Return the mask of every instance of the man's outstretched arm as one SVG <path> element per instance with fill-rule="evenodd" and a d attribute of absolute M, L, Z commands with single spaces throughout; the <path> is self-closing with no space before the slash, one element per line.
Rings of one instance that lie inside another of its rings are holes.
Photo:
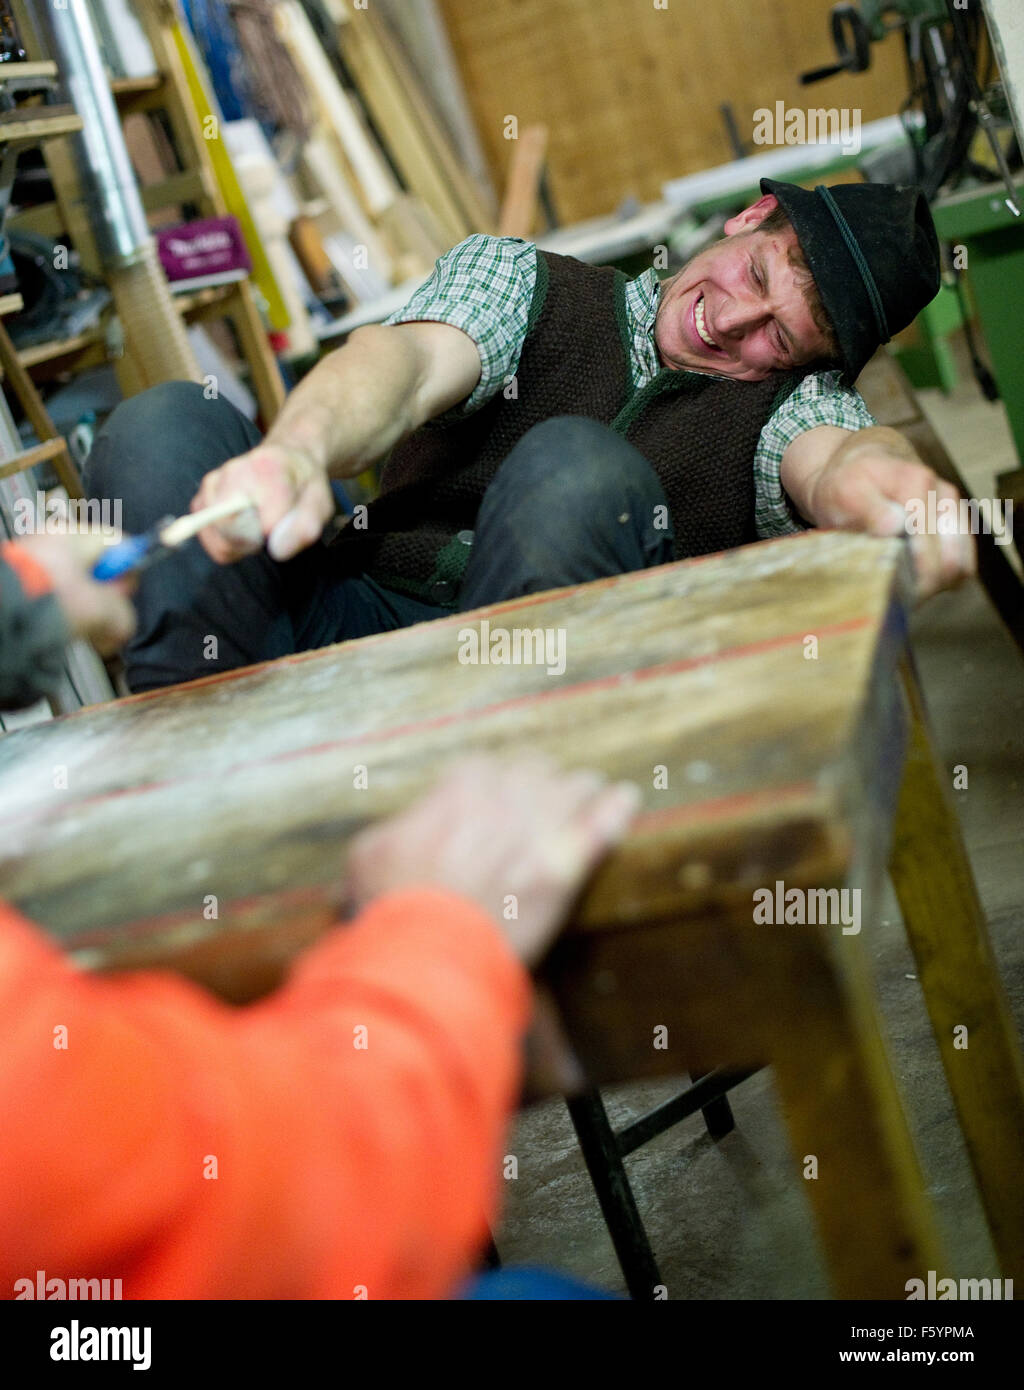
<path fill-rule="evenodd" d="M 780 477 L 783 488 L 800 514 L 815 526 L 862 531 L 882 537 L 906 534 L 906 503 L 913 501 L 924 503 L 928 493 L 935 492 L 937 500 L 958 498 L 957 490 L 928 467 L 899 432 L 886 426 L 873 426 L 854 431 L 822 425 L 801 433 L 788 445 L 782 458 Z M 911 546 L 920 598 L 955 585 L 976 572 L 975 548 L 970 534 L 955 533 L 913 536 Z"/>
<path fill-rule="evenodd" d="M 354 331 L 344 346 L 323 359 L 290 395 L 263 444 L 206 475 L 192 505 L 193 510 L 244 492 L 256 503 L 260 521 L 260 537 L 227 526 L 202 532 L 200 539 L 214 560 L 228 564 L 267 542 L 271 556 L 279 560 L 289 559 L 318 538 L 335 510 L 328 479 L 355 476 L 423 424 L 470 396 L 480 376 L 481 362 L 476 343 L 460 329 L 444 323 L 418 322 L 388 326 L 370 325 Z"/>

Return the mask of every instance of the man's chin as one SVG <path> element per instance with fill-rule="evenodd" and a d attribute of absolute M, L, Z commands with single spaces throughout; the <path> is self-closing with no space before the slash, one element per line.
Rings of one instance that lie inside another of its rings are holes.
<path fill-rule="evenodd" d="M 690 371 L 731 375 L 728 364 L 723 368 L 709 355 L 705 357 L 695 352 L 689 343 L 684 340 L 666 345 L 656 344 L 660 361 L 664 367 L 677 371 Z"/>
<path fill-rule="evenodd" d="M 757 382 L 767 379 L 771 374 L 769 369 L 759 372 L 749 372 L 739 368 L 728 360 L 721 364 L 710 358 L 695 360 L 691 356 L 686 358 L 674 358 L 662 351 L 658 351 L 662 367 L 676 371 L 688 371 L 719 376 L 727 379 Z"/>
<path fill-rule="evenodd" d="M 671 346 L 667 347 L 659 344 L 657 350 L 660 363 L 663 367 L 673 370 L 700 370 L 699 365 L 692 360 L 693 354 L 687 350 L 685 346 L 680 345 L 677 350 L 673 351 Z"/>
<path fill-rule="evenodd" d="M 732 375 L 727 362 L 723 368 L 710 356 L 706 358 L 695 354 L 689 347 L 684 345 L 676 352 L 659 348 L 659 357 L 662 365 L 672 370 L 712 373 L 720 375 Z"/>

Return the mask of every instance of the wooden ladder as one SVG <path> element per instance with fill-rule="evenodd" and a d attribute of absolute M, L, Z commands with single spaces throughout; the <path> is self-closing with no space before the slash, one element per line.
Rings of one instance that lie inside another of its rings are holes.
<path fill-rule="evenodd" d="M 6 330 L 0 321 L 0 366 L 3 378 L 20 403 L 40 442 L 0 462 L 0 479 L 11 477 L 44 462 L 52 462 L 61 483 L 73 499 L 81 495 L 81 484 L 66 441 L 57 431 Z M 0 183 L 3 187 L 0 217 L 1 227 L 14 174 L 14 163 L 20 151 L 66 135 L 81 128 L 81 119 L 70 106 L 25 106 L 0 112 Z M 47 62 L 33 63 L 22 62 L 0 66 L 0 85 L 10 90 L 38 81 L 46 82 L 56 76 L 56 65 Z M 23 306 L 21 294 L 12 293 L 0 297 L 0 316 L 20 311 Z"/>
<path fill-rule="evenodd" d="M 253 263 L 253 276 L 232 283 L 175 297 L 175 304 L 186 323 L 225 319 L 232 324 L 251 378 L 265 428 L 271 424 L 284 400 L 285 390 L 254 296 L 253 280 L 268 286 L 272 283 L 256 230 L 241 197 L 225 197 L 224 185 L 234 175 L 218 134 L 206 139 L 190 85 L 190 49 L 177 6 L 170 0 L 134 0 L 134 7 L 152 48 L 157 71 L 153 76 L 110 80 L 122 120 L 132 113 L 164 113 L 180 170 L 158 183 L 139 188 L 147 214 L 188 205 L 200 219 L 234 214 L 241 221 Z M 64 230 L 72 240 L 84 270 L 103 279 L 104 272 L 83 202 L 75 165 L 66 142 L 57 142 L 45 152 L 57 202 L 17 217 L 15 226 L 53 236 Z M 116 365 L 123 393 L 134 394 L 142 385 L 133 378 L 130 360 L 124 358 Z M 95 351 L 77 365 L 84 366 L 96 359 Z"/>

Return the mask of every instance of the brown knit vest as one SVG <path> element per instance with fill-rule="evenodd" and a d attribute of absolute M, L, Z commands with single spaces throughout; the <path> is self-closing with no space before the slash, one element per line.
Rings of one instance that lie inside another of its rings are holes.
<path fill-rule="evenodd" d="M 558 415 L 587 415 L 618 430 L 650 462 L 664 489 L 674 530 L 676 559 L 719 551 L 755 540 L 753 460 L 761 430 L 776 407 L 801 379 L 802 372 L 776 373 L 757 384 L 667 368 L 638 392 L 631 386 L 624 275 L 615 269 L 591 267 L 568 257 L 538 251 L 538 274 L 527 334 L 514 382 L 468 418 L 432 420 L 393 450 L 382 471 L 380 496 L 368 506 L 365 529 L 348 524 L 331 547 L 346 572 L 366 572 L 383 585 L 452 606 L 470 553 L 457 534 L 473 530 L 484 492 L 510 450 L 532 426 Z"/>

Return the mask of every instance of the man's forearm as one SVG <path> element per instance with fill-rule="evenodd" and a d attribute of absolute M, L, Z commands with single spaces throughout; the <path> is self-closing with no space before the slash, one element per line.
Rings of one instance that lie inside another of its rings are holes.
<path fill-rule="evenodd" d="M 817 526 L 836 525 L 832 498 L 823 499 L 819 485 L 823 477 L 833 474 L 860 454 L 879 454 L 919 463 L 918 455 L 903 435 L 888 426 L 873 426 L 853 431 L 828 426 L 817 428 L 794 440 L 783 456 L 779 479 L 791 502 L 806 520 Z"/>
<path fill-rule="evenodd" d="M 334 477 L 352 477 L 385 453 L 421 423 L 416 410 L 416 395 L 420 374 L 420 358 L 413 344 L 403 335 L 376 325 L 357 330 L 342 347 L 319 362 L 288 397 L 265 442 L 303 451 Z"/>
<path fill-rule="evenodd" d="M 353 477 L 426 422 L 470 397 L 480 380 L 483 365 L 475 340 L 455 326 L 430 320 L 414 320 L 391 326 L 373 325 L 357 329 L 343 347 L 322 361 L 291 394 L 267 436 L 259 445 L 206 473 L 192 502 L 193 510 L 244 494 L 259 514 L 259 530 L 272 559 L 283 562 L 318 540 L 336 508 L 328 477 Z M 200 543 L 218 564 L 232 563 L 253 552 L 256 542 L 251 526 L 243 532 L 213 526 L 200 534 Z"/>

